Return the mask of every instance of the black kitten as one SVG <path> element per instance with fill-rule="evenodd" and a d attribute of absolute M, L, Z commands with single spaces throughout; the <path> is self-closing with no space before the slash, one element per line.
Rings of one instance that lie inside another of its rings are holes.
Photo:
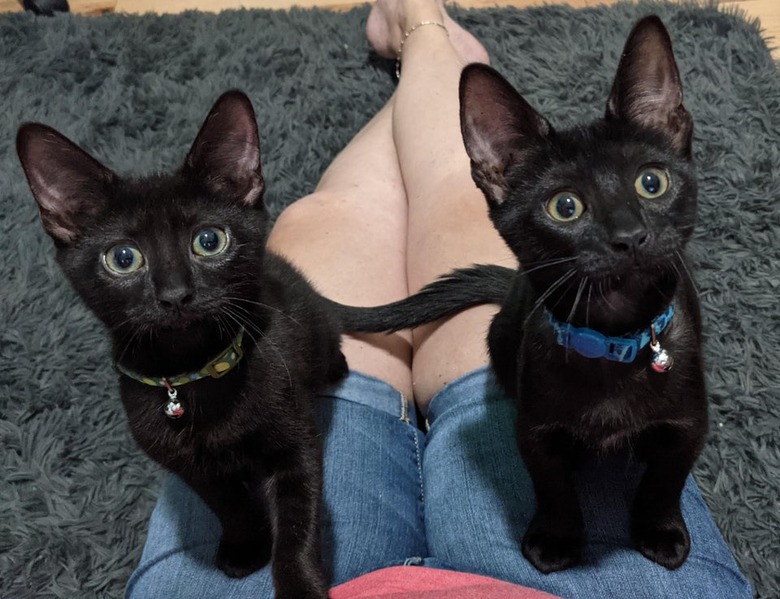
<path fill-rule="evenodd" d="M 121 396 L 135 440 L 149 456 L 184 479 L 218 515 L 224 530 L 216 563 L 228 576 L 243 577 L 271 561 L 277 598 L 327 598 L 327 586 L 321 565 L 318 523 L 321 488 L 321 447 L 308 404 L 319 388 L 342 377 L 348 369 L 338 344 L 343 322 L 288 263 L 265 249 L 268 218 L 262 199 L 264 189 L 255 116 L 249 100 L 239 92 L 228 92 L 216 102 L 197 136 L 182 167 L 174 173 L 132 180 L 119 177 L 56 131 L 41 124 L 26 124 L 18 130 L 17 149 L 45 228 L 56 244 L 58 262 L 81 297 L 107 327 L 113 339 L 113 357 L 120 371 Z"/>
<path fill-rule="evenodd" d="M 680 80 L 667 31 L 656 16 L 640 20 L 629 36 L 607 104 L 606 117 L 587 126 L 557 132 L 491 67 L 471 64 L 463 71 L 460 87 L 462 130 L 475 182 L 485 194 L 494 224 L 523 266 L 489 331 L 489 349 L 496 376 L 507 392 L 519 400 L 518 445 L 535 487 L 538 507 L 522 542 L 524 555 L 539 570 L 546 573 L 570 567 L 581 559 L 584 526 L 573 483 L 572 464 L 584 448 L 600 453 L 629 449 L 647 465 L 633 504 L 631 530 L 634 543 L 646 557 L 672 570 L 687 558 L 691 541 L 679 507 L 682 487 L 705 440 L 708 423 L 701 350 L 699 304 L 682 255 L 694 227 L 697 190 L 691 151 L 692 119 L 683 105 Z"/>
<path fill-rule="evenodd" d="M 457 309 L 498 298 L 482 293 L 483 272 L 462 278 L 473 290 L 451 294 L 449 288 L 437 289 L 379 308 L 346 307 L 318 295 L 292 265 L 265 249 L 269 217 L 264 207 L 258 131 L 251 102 L 235 90 L 218 98 L 196 138 L 182 167 L 172 174 L 135 179 L 121 178 L 56 131 L 39 123 L 21 126 L 16 147 L 47 232 L 55 242 L 59 264 L 80 296 L 106 326 L 113 339 L 113 357 L 120 374 L 120 392 L 134 439 L 149 456 L 184 479 L 216 513 L 224 529 L 216 563 L 227 575 L 240 578 L 266 565 L 272 556 L 276 597 L 294 599 L 327 597 L 327 587 L 321 565 L 318 522 L 321 491 L 321 446 L 308 404 L 317 391 L 347 374 L 347 365 L 339 347 L 341 332 L 380 332 L 429 322 Z"/>

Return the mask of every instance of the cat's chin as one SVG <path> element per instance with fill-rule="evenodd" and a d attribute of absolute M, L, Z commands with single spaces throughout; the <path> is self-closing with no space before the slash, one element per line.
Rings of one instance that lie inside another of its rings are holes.
<path fill-rule="evenodd" d="M 607 269 L 601 269 L 585 273 L 589 281 L 602 285 L 607 288 L 615 289 L 619 289 L 632 284 L 645 282 L 657 278 L 660 271 L 663 265 L 660 263 L 646 263 L 642 264 L 636 263 L 626 264 L 623 268 L 614 265 Z"/>
<path fill-rule="evenodd" d="M 203 323 L 204 319 L 202 315 L 194 314 L 179 314 L 158 323 L 156 329 L 164 331 L 183 331 L 193 327 L 197 327 Z"/>

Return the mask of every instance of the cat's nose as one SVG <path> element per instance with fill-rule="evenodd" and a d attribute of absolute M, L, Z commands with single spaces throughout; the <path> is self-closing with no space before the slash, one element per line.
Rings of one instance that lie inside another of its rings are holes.
<path fill-rule="evenodd" d="M 171 285 L 159 290 L 158 293 L 158 301 L 166 309 L 182 308 L 186 306 L 191 302 L 193 297 L 192 290 L 187 285 Z"/>
<path fill-rule="evenodd" d="M 613 248 L 620 252 L 630 252 L 635 251 L 646 241 L 648 234 L 646 227 L 640 222 L 636 222 L 629 226 L 624 226 L 614 231 L 611 237 L 610 242 Z"/>
<path fill-rule="evenodd" d="M 629 253 L 635 256 L 639 248 L 648 239 L 648 230 L 642 213 L 629 205 L 615 208 L 608 213 L 605 224 L 610 245 L 618 253 Z"/>
<path fill-rule="evenodd" d="M 621 252 L 635 252 L 647 239 L 647 228 L 641 216 L 634 213 L 628 210 L 616 210 L 611 216 L 609 225 L 609 242 L 616 251 Z"/>

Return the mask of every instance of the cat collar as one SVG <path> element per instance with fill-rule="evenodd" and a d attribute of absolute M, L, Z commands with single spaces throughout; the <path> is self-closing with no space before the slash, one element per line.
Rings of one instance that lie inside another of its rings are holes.
<path fill-rule="evenodd" d="M 644 329 L 619 337 L 608 337 L 593 329 L 576 327 L 570 324 L 556 320 L 549 311 L 545 310 L 548 320 L 552 326 L 558 344 L 568 349 L 572 349 L 584 357 L 593 358 L 604 358 L 608 360 L 626 363 L 632 363 L 640 351 L 649 343 L 654 353 L 651 364 L 656 371 L 664 372 L 671 368 L 672 359 L 670 355 L 660 347 L 656 335 L 661 333 L 671 320 L 674 313 L 674 308 L 671 303 L 665 312 L 654 318 L 650 326 Z"/>
<path fill-rule="evenodd" d="M 239 332 L 228 347 L 210 361 L 200 370 L 193 372 L 180 374 L 168 377 L 153 377 L 140 374 L 130 370 L 117 363 L 115 365 L 119 372 L 135 380 L 150 386 L 163 387 L 167 389 L 169 402 L 163 408 L 164 413 L 171 418 L 178 418 L 184 414 L 184 408 L 178 400 L 178 394 L 175 387 L 199 380 L 206 377 L 210 377 L 215 379 L 220 378 L 233 369 L 243 357 L 242 343 L 244 330 L 242 327 Z"/>

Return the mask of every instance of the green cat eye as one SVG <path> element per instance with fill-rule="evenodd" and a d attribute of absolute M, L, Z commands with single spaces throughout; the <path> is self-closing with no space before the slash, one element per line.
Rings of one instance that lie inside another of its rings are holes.
<path fill-rule="evenodd" d="M 121 275 L 130 274 L 141 268 L 145 263 L 143 255 L 137 248 L 129 245 L 117 245 L 112 248 L 103 254 L 103 264 L 110 272 Z"/>
<path fill-rule="evenodd" d="M 669 186 L 669 177 L 664 169 L 653 167 L 649 167 L 642 169 L 635 181 L 635 188 L 640 197 L 648 199 L 654 199 L 663 195 L 667 190 Z"/>
<path fill-rule="evenodd" d="M 570 222 L 579 218 L 585 212 L 585 206 L 581 199 L 574 193 L 570 191 L 566 191 L 555 194 L 547 203 L 546 210 L 550 217 L 559 222 Z"/>
<path fill-rule="evenodd" d="M 192 245 L 193 250 L 197 255 L 206 257 L 218 255 L 226 249 L 228 242 L 228 238 L 226 232 L 216 227 L 209 227 L 199 230 L 194 237 Z"/>

